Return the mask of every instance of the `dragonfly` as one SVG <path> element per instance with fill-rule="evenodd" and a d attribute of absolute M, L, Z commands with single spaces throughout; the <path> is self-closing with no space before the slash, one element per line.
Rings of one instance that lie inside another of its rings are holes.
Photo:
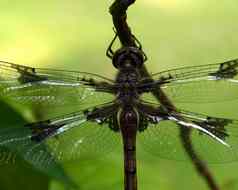
<path fill-rule="evenodd" d="M 180 133 L 181 129 L 189 131 L 195 151 L 205 160 L 211 163 L 218 163 L 229 162 L 238 160 L 238 120 L 224 118 L 187 111 L 164 103 L 168 101 L 179 103 L 202 103 L 234 100 L 238 98 L 238 59 L 231 60 L 220 63 L 178 68 L 153 74 L 148 77 L 141 76 L 140 71 L 147 59 L 138 40 L 137 47 L 122 47 L 114 51 L 111 47 L 116 39 L 116 35 L 107 51 L 107 55 L 111 60 L 113 65 L 118 71 L 114 79 L 110 79 L 96 74 L 77 71 L 70 71 L 53 69 L 35 68 L 4 61 L 0 61 L 0 95 L 12 102 L 32 106 L 36 112 L 42 111 L 46 118 L 27 124 L 23 127 L 0 128 L 0 146 L 10 147 L 34 165 L 50 167 L 53 162 L 58 162 L 78 159 L 91 150 L 94 154 L 101 153 L 106 154 L 122 144 L 124 155 L 125 190 L 137 190 L 136 146 L 140 146 L 150 153 L 161 158 L 180 160 L 186 160 L 187 158 L 180 139 Z M 154 91 L 158 92 L 160 98 L 154 98 Z"/>

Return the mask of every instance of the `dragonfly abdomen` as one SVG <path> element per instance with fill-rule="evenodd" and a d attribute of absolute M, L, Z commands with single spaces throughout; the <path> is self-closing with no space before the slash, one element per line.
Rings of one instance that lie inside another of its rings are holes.
<path fill-rule="evenodd" d="M 137 188 L 137 182 L 136 161 L 136 138 L 137 130 L 139 123 L 139 115 L 137 111 L 133 107 L 133 106 L 128 105 L 128 106 L 118 112 L 118 120 L 122 135 L 124 151 L 124 168 L 125 178 L 124 182 L 125 188 L 127 190 L 136 190 Z"/>

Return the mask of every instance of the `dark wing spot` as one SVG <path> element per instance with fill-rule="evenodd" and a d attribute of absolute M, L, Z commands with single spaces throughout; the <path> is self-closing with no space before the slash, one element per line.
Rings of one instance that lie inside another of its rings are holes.
<path fill-rule="evenodd" d="M 55 134 L 60 127 L 62 127 L 62 123 L 61 125 L 52 125 L 48 119 L 47 121 L 43 121 L 35 123 L 33 123 L 25 125 L 27 127 L 32 131 L 32 135 L 31 140 L 36 142 L 39 143 L 43 141 L 49 137 Z"/>
<path fill-rule="evenodd" d="M 23 84 L 33 82 L 38 82 L 43 81 L 48 79 L 45 77 L 39 76 L 34 73 L 32 73 L 25 71 L 17 71 L 20 73 L 20 77 L 18 79 L 19 83 Z"/>
<path fill-rule="evenodd" d="M 232 60 L 234 61 L 230 61 L 220 64 L 220 66 L 218 70 L 218 71 L 215 72 L 210 74 L 212 76 L 214 76 L 218 78 L 219 79 L 230 79 L 235 77 L 238 73 L 238 60 Z"/>
<path fill-rule="evenodd" d="M 24 66 L 13 65 L 12 67 L 17 70 L 20 75 L 20 77 L 18 79 L 19 83 L 24 84 L 30 82 L 36 82 L 40 81 L 47 80 L 47 78 L 42 76 L 37 75 L 35 69 L 35 68 L 28 67 Z"/>
<path fill-rule="evenodd" d="M 201 122 L 194 122 L 199 125 L 213 134 L 223 140 L 227 140 L 225 139 L 230 136 L 229 135 L 227 132 L 227 131 L 225 127 L 229 124 L 232 123 L 232 120 L 227 119 L 215 118 L 211 117 L 207 117 L 207 119 L 205 121 Z"/>

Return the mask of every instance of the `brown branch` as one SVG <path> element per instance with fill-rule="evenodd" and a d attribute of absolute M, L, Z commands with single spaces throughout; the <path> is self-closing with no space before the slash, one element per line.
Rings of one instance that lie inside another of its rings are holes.
<path fill-rule="evenodd" d="M 190 139 L 191 135 L 190 136 L 191 131 L 186 128 L 182 126 L 181 125 L 180 135 L 182 143 L 183 146 L 186 151 L 199 174 L 206 179 L 208 185 L 211 190 L 219 190 L 219 188 L 217 184 L 215 182 L 212 175 L 208 169 L 208 168 L 204 162 L 199 158 L 194 149 L 192 145 L 191 138 Z"/>
<path fill-rule="evenodd" d="M 126 21 L 127 15 L 126 16 L 126 11 L 129 6 L 135 2 L 135 0 L 116 0 L 112 5 L 110 8 L 110 12 L 112 15 L 114 27 L 116 28 L 117 33 L 122 45 L 125 46 L 136 46 L 134 39 L 132 38 L 132 34 L 130 29 Z"/>
<path fill-rule="evenodd" d="M 130 28 L 127 23 L 127 17 L 126 12 L 129 6 L 133 4 L 137 0 L 115 0 L 115 1 L 110 8 L 110 12 L 112 16 L 113 20 L 113 23 L 118 35 L 120 41 L 123 47 L 124 46 L 132 46 L 136 47 L 136 44 L 133 37 L 132 38 L 132 33 Z M 186 152 L 189 156 L 197 171 L 204 179 L 207 183 L 211 190 L 219 190 L 218 186 L 217 186 L 213 177 L 205 163 L 200 159 L 193 148 L 192 144 L 190 140 L 190 132 L 182 127 L 181 128 L 181 140 Z M 154 90 L 153 89 L 153 94 L 162 105 L 169 109 L 176 111 L 176 107 L 173 104 L 168 98 L 163 91 L 159 88 Z M 140 71 L 142 77 L 149 78 L 151 78 L 144 64 Z"/>

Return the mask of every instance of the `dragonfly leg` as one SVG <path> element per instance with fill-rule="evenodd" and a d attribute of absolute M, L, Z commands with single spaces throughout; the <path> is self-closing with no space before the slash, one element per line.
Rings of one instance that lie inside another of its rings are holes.
<path fill-rule="evenodd" d="M 139 50 L 141 50 L 141 51 L 143 54 L 144 58 L 144 62 L 146 62 L 148 58 L 147 57 L 147 56 L 142 49 L 142 45 L 138 39 L 137 39 L 135 35 L 132 35 L 133 40 L 134 39 Z"/>
<path fill-rule="evenodd" d="M 163 120 L 167 120 L 168 118 L 168 114 L 167 110 L 164 109 L 166 108 L 160 107 L 162 106 L 156 107 L 146 103 L 139 102 L 136 104 L 138 111 L 139 109 L 140 118 L 140 122 L 138 130 L 141 132 L 143 132 L 149 125 L 147 124 L 152 123 L 158 123 Z"/>
<path fill-rule="evenodd" d="M 118 104 L 116 103 L 112 103 L 114 104 L 104 106 L 102 107 L 96 107 L 92 110 L 85 110 L 84 113 L 86 115 L 87 119 L 88 120 L 96 122 L 99 124 L 107 123 L 109 124 L 108 127 L 112 129 L 114 131 L 118 131 L 118 125 L 116 126 L 112 126 L 114 121 L 113 122 L 114 117 L 118 110 Z"/>
<path fill-rule="evenodd" d="M 135 41 L 137 46 L 141 51 L 142 49 L 142 45 L 138 39 L 137 39 L 135 35 L 132 34 L 132 37 Z"/>
<path fill-rule="evenodd" d="M 111 59 L 112 59 L 115 52 L 112 50 L 112 47 L 115 41 L 118 36 L 117 32 L 114 30 L 115 34 L 114 38 L 113 39 L 109 45 L 108 49 L 107 47 L 106 56 L 109 57 Z"/>
<path fill-rule="evenodd" d="M 107 47 L 106 56 L 109 57 L 111 59 L 112 59 L 115 53 L 112 49 L 112 47 L 115 41 L 118 36 L 117 32 L 114 28 L 115 35 L 113 39 L 109 45 L 108 49 Z M 148 60 L 146 59 L 148 59 L 146 55 L 142 50 L 142 46 L 139 40 L 133 35 L 132 34 L 132 38 L 135 40 L 136 44 L 136 47 L 140 50 L 142 51 L 143 55 L 144 62 Z"/>

